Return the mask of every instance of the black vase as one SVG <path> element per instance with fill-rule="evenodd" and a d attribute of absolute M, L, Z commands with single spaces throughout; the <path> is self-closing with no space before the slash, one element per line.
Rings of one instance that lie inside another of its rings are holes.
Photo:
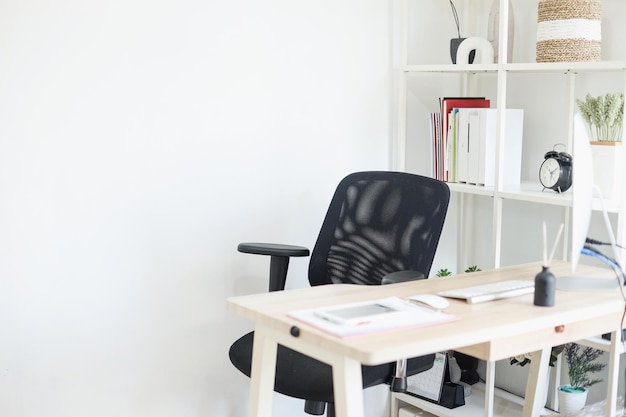
<path fill-rule="evenodd" d="M 535 280 L 534 305 L 539 306 L 544 306 L 549 307 L 554 306 L 555 300 L 556 279 L 548 267 L 543 266 L 541 272 L 536 275 Z"/>
<path fill-rule="evenodd" d="M 452 61 L 453 64 L 456 64 L 457 51 L 459 46 L 466 38 L 452 38 L 450 41 L 450 54 Z M 471 65 L 473 63 L 475 56 L 475 50 L 471 50 L 469 56 L 468 61 Z"/>

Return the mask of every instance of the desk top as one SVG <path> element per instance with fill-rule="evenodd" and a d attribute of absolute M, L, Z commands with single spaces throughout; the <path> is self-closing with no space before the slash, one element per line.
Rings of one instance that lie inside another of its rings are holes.
<path fill-rule="evenodd" d="M 395 330 L 383 333 L 356 336 L 343 339 L 286 316 L 289 311 L 378 299 L 391 296 L 406 297 L 421 293 L 436 293 L 445 289 L 458 288 L 509 279 L 532 279 L 541 269 L 541 263 L 527 264 L 459 275 L 380 286 L 368 286 L 339 284 L 228 298 L 228 306 L 231 311 L 288 336 L 292 326 L 299 326 L 301 342 L 317 345 L 355 359 L 364 364 L 373 365 L 393 361 L 400 357 L 410 357 L 453 349 L 486 360 L 497 360 L 588 337 L 613 331 L 619 328 L 624 305 L 620 291 L 557 291 L 554 307 L 534 307 L 532 294 L 478 304 L 469 304 L 464 301 L 451 299 L 447 311 L 459 317 L 457 321 L 423 327 Z M 611 270 L 581 265 L 575 274 L 608 278 L 616 276 Z M 554 262 L 551 268 L 556 277 L 570 275 L 569 263 Z"/>

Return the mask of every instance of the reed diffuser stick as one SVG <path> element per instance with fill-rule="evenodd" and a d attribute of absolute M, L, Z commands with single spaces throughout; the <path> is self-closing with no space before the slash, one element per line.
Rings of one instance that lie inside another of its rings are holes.
<path fill-rule="evenodd" d="M 459 19 L 458 15 L 457 10 L 452 0 L 449 0 L 456 26 L 457 30 L 458 38 L 460 38 L 461 37 L 460 32 L 460 26 Z"/>

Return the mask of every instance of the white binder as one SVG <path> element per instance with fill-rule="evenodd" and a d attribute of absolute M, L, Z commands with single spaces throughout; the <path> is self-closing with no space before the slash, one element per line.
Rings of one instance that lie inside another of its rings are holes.
<path fill-rule="evenodd" d="M 463 142 L 463 151 L 460 147 L 458 152 L 464 152 L 463 166 L 458 166 L 459 170 L 463 169 L 466 174 L 463 182 L 491 187 L 495 185 L 496 169 L 496 150 L 497 124 L 496 109 L 461 109 L 460 113 L 465 113 L 466 126 L 464 129 L 467 134 L 459 139 Z M 520 184 L 521 174 L 521 162 L 523 131 L 523 109 L 505 109 L 505 130 L 502 144 L 504 161 L 500 164 L 503 168 L 502 185 Z"/>

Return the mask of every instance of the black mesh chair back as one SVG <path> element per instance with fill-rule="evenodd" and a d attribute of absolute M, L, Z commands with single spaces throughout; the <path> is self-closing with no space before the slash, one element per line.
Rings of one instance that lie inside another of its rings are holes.
<path fill-rule="evenodd" d="M 371 285 L 380 285 L 384 276 L 399 271 L 417 271 L 428 277 L 448 208 L 449 192 L 447 185 L 439 181 L 406 173 L 392 172 L 361 172 L 349 175 L 340 182 L 333 197 L 311 256 L 309 267 L 309 281 L 311 285 L 335 283 L 347 283 Z"/>
<path fill-rule="evenodd" d="M 376 285 L 428 277 L 443 226 L 449 200 L 449 189 L 444 182 L 412 174 L 395 172 L 361 172 L 349 175 L 340 182 L 332 199 L 309 262 L 309 280 L 311 285 L 342 283 Z M 280 345 L 278 349 L 274 391 L 305 400 L 305 411 L 310 414 L 334 416 L 332 368 L 326 364 Z M 401 390 L 407 377 L 432 368 L 434 358 L 433 354 L 376 366 L 362 366 L 363 388 L 389 382 L 394 390 Z M 240 252 L 271 256 L 270 269 L 270 291 L 283 290 L 290 257 L 309 255 L 307 247 L 267 243 L 241 243 L 238 248 Z M 229 356 L 233 365 L 243 373 L 250 376 L 254 335 L 252 331 L 239 339 L 230 347 Z"/>

